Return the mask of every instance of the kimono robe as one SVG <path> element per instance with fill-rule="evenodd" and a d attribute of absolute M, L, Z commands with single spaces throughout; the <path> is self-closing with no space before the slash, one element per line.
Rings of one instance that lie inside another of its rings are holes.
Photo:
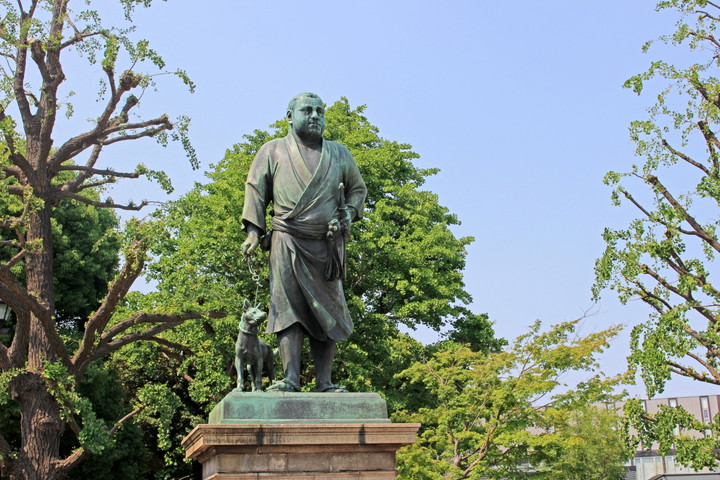
<path fill-rule="evenodd" d="M 325 271 L 329 255 L 326 237 L 329 222 L 337 217 L 341 199 L 340 184 L 343 184 L 345 204 L 353 215 L 353 221 L 361 219 L 367 191 L 357 166 L 348 149 L 337 142 L 324 140 L 319 163 L 313 175 L 303 159 L 294 136 L 292 132 L 284 138 L 271 141 L 261 147 L 254 160 L 247 178 L 242 222 L 246 227 L 249 222 L 266 234 L 266 211 L 271 201 L 273 211 L 270 256 L 270 279 L 271 301 L 266 332 L 277 333 L 299 322 L 312 337 L 321 341 L 346 339 L 353 330 L 353 323 L 348 311 L 340 278 L 326 280 Z"/>

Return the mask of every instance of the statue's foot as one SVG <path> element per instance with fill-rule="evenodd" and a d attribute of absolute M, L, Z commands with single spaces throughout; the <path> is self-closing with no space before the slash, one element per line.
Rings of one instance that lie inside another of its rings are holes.
<path fill-rule="evenodd" d="M 323 387 L 319 387 L 315 390 L 316 392 L 325 393 L 348 393 L 348 390 L 343 387 L 344 386 L 339 386 L 334 384 L 330 384 Z"/>
<path fill-rule="evenodd" d="M 269 393 L 271 391 L 280 392 L 299 392 L 300 388 L 292 382 L 287 380 L 283 380 L 279 381 L 276 381 L 266 389 Z"/>

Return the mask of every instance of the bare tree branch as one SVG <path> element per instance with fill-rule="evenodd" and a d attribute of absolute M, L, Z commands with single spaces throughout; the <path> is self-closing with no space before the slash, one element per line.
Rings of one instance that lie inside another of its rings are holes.
<path fill-rule="evenodd" d="M 658 306 L 658 303 L 663 304 L 667 310 L 673 308 L 667 301 L 647 290 L 638 280 L 632 283 L 638 288 L 640 297 L 644 301 L 653 308 L 660 314 L 666 313 Z"/>
<path fill-rule="evenodd" d="M 144 129 L 154 126 L 160 126 L 165 127 L 157 131 L 168 129 L 172 129 L 173 126 L 166 114 L 151 120 L 133 123 L 124 123 L 106 128 L 103 132 L 103 138 L 104 138 L 114 133 L 131 131 L 135 130 Z M 101 141 L 105 145 L 111 144 L 119 138 L 123 138 L 126 136 L 131 136 L 130 134 L 119 137 L 115 137 L 109 140 L 105 139 Z M 155 129 L 151 129 L 148 131 L 152 131 Z"/>
<path fill-rule="evenodd" d="M 9 240 L 5 241 L 4 240 L 0 240 L 0 246 L 8 246 L 17 248 L 21 248 L 21 245 L 17 242 L 13 240 Z M 2 225 L 1 222 L 0 225 Z"/>
<path fill-rule="evenodd" d="M 669 360 L 665 363 L 667 363 L 673 373 L 693 379 L 699 381 L 713 384 L 720 385 L 720 379 L 716 379 L 706 374 L 702 374 L 689 367 L 684 366 Z"/>
<path fill-rule="evenodd" d="M 15 329 L 15 333 L 9 349 L 7 349 L 7 359 L 10 365 L 6 368 L 20 367 L 23 366 L 29 343 L 30 325 L 30 309 L 23 302 L 22 298 L 14 292 L 4 280 L 0 282 L 0 297 L 12 310 L 16 320 Z"/>
<path fill-rule="evenodd" d="M 107 293 L 101 305 L 89 319 L 80 345 L 72 360 L 73 365 L 72 372 L 77 376 L 82 374 L 87 367 L 91 355 L 97 347 L 97 338 L 105 329 L 116 307 L 125 297 L 135 281 L 141 273 L 144 267 L 145 248 L 142 240 L 138 240 L 132 244 L 128 251 L 127 257 L 124 264 L 119 273 L 108 289 Z"/>
<path fill-rule="evenodd" d="M 167 347 L 174 351 L 177 351 L 189 356 L 189 355 L 193 355 L 194 352 L 186 346 L 175 342 L 172 342 L 166 339 L 159 337 L 154 337 L 147 339 L 154 342 Z"/>
<path fill-rule="evenodd" d="M 4 187 L 7 189 L 8 193 L 15 195 L 20 196 L 24 195 L 28 190 L 31 187 L 27 187 L 18 185 L 11 185 Z"/>
<path fill-rule="evenodd" d="M 11 259 L 6 262 L 0 264 L 0 268 L 9 270 L 10 269 L 17 264 L 24 258 L 26 254 L 26 250 L 21 250 L 14 255 Z M 20 244 L 16 245 L 20 248 L 23 246 Z"/>
<path fill-rule="evenodd" d="M 659 283 L 662 287 L 684 299 L 689 306 L 702 315 L 712 324 L 716 323 L 717 319 L 709 310 L 697 302 L 690 293 L 684 293 L 670 283 L 653 269 L 647 265 L 643 264 L 640 266 L 643 272 L 649 275 Z M 693 337 L 703 345 L 708 340 L 702 340 L 702 336 L 693 330 L 689 329 L 687 333 L 692 333 Z"/>
<path fill-rule="evenodd" d="M 711 43 L 716 48 L 720 49 L 720 44 L 717 40 L 713 35 L 701 35 L 696 32 L 690 31 L 692 32 L 689 32 L 690 35 L 700 39 L 705 40 Z M 711 15 L 706 15 L 709 16 Z"/>
<path fill-rule="evenodd" d="M 720 384 L 720 373 L 715 369 L 711 363 L 703 359 L 697 355 L 692 352 L 688 352 L 687 355 L 705 368 L 710 375 Z M 711 355 L 712 356 L 718 356 L 716 355 Z"/>
<path fill-rule="evenodd" d="M 118 204 L 111 202 L 107 202 L 95 201 L 74 193 L 66 192 L 62 192 L 58 195 L 63 198 L 70 198 L 89 205 L 99 208 L 109 208 L 126 210 L 131 211 L 139 211 L 150 203 L 144 200 L 139 204 L 136 205 L 132 204 Z"/>
<path fill-rule="evenodd" d="M 72 25 L 75 30 L 75 35 L 65 42 L 60 46 L 60 50 L 63 50 L 71 46 L 83 41 L 88 38 L 99 35 L 103 36 L 107 36 L 107 32 L 101 31 L 97 32 L 83 33 L 79 32 L 71 20 L 68 17 L 68 23 Z"/>
<path fill-rule="evenodd" d="M 117 178 L 113 177 L 110 177 L 103 180 L 90 183 L 83 184 L 77 188 L 78 192 L 81 192 L 88 189 L 96 189 L 96 188 L 115 183 L 117 182 Z"/>
<path fill-rule="evenodd" d="M 74 137 L 68 140 L 55 151 L 49 160 L 50 165 L 52 169 L 57 169 L 65 162 L 91 146 L 98 143 L 112 132 L 106 131 L 109 126 L 114 126 L 110 121 L 111 116 L 125 93 L 139 85 L 141 77 L 128 70 L 121 74 L 120 79 L 120 88 L 116 89 L 112 71 L 108 69 L 106 72 L 110 78 L 112 93 L 107 103 L 103 112 L 98 119 L 95 128 L 89 131 Z"/>
<path fill-rule="evenodd" d="M 0 372 L 8 371 L 11 367 L 8 348 L 0 342 Z M 0 451 L 0 456 L 2 453 Z"/>
<path fill-rule="evenodd" d="M 180 314 L 153 314 L 141 313 L 134 316 L 113 326 L 101 336 L 100 344 L 95 353 L 89 360 L 101 358 L 131 343 L 142 340 L 149 340 L 161 333 L 182 323 L 188 320 L 201 318 L 207 316 L 211 318 L 222 318 L 227 314 L 223 311 L 219 311 L 201 312 L 196 311 Z M 147 330 L 143 331 L 128 333 L 116 339 L 116 336 L 132 327 L 144 323 L 153 323 L 157 324 Z"/>
<path fill-rule="evenodd" d="M 710 176 L 711 174 L 709 170 L 703 165 L 699 163 L 687 155 L 679 151 L 674 148 L 664 139 L 661 140 L 663 146 L 675 156 L 703 171 L 706 175 Z M 705 132 L 701 127 L 701 131 Z"/>
<path fill-rule="evenodd" d="M 153 137 L 163 131 L 171 129 L 173 125 L 164 125 L 156 128 L 148 129 L 138 133 L 134 134 L 117 136 L 107 140 L 102 141 L 104 145 L 110 145 L 121 141 L 134 140 L 141 138 L 149 137 Z"/>
<path fill-rule="evenodd" d="M 79 447 L 69 456 L 65 459 L 56 463 L 56 468 L 63 471 L 69 471 L 76 465 L 87 457 L 90 453 L 83 447 Z M 146 404 L 142 404 L 117 421 L 108 432 L 108 438 L 112 438 L 120 427 L 129 420 L 144 410 L 147 406 Z M 79 429 L 76 433 L 76 435 L 79 434 Z"/>
<path fill-rule="evenodd" d="M 43 308 L 35 298 L 28 293 L 24 287 L 10 271 L 6 266 L 0 264 L 0 297 L 10 306 L 12 310 L 26 309 L 35 313 L 43 312 Z"/>
<path fill-rule="evenodd" d="M 92 167 L 85 166 L 71 165 L 64 165 L 58 168 L 59 171 L 79 171 L 87 173 L 91 175 L 112 176 L 126 178 L 138 178 L 140 174 L 133 172 L 118 172 L 114 170 L 110 169 L 96 169 Z"/>
<path fill-rule="evenodd" d="M 87 458 L 91 454 L 83 447 L 78 447 L 68 457 L 62 460 L 55 462 L 55 468 L 56 472 L 68 472 L 81 462 Z M 60 475 L 65 475 L 61 473 Z"/>
<path fill-rule="evenodd" d="M 21 174 L 21 170 L 17 167 L 13 165 L 3 165 L 1 168 L 4 173 L 9 177 L 13 177 L 18 178 Z M 28 166 L 27 162 L 25 162 Z"/>
<path fill-rule="evenodd" d="M 163 115 L 155 119 L 134 123 L 118 123 L 114 124 L 101 129 L 96 128 L 92 131 L 77 136 L 69 140 L 54 153 L 50 158 L 50 162 L 54 169 L 59 169 L 62 163 L 74 157 L 91 146 L 95 145 L 99 145 L 103 146 L 127 140 L 133 140 L 145 137 L 152 137 L 165 130 L 170 130 L 174 128 L 167 115 Z M 123 132 L 146 129 L 137 133 L 123 135 L 119 135 L 109 139 L 107 137 L 114 133 Z"/>
<path fill-rule="evenodd" d="M 25 310 L 31 312 L 39 322 L 53 350 L 66 367 L 71 368 L 70 360 L 63 342 L 58 333 L 55 327 L 53 316 L 54 312 L 50 312 L 46 309 L 32 296 L 28 293 L 24 287 L 5 266 L 0 266 L 0 291 L 3 297 L 13 310 Z M 18 330 L 29 327 L 30 320 L 28 316 L 25 326 L 18 320 L 16 335 Z"/>
<path fill-rule="evenodd" d="M 108 433 L 108 437 L 112 437 L 119 428 L 126 422 L 146 408 L 148 406 L 145 404 L 143 404 L 138 407 L 120 419 L 115 424 Z"/>
<path fill-rule="evenodd" d="M 27 64 L 28 42 L 27 32 L 21 29 L 21 35 L 19 39 L 15 61 L 16 67 L 13 82 L 14 96 L 19 109 L 24 128 L 27 133 L 34 129 L 32 122 L 32 116 L 29 103 L 25 95 L 24 84 Z M 22 15 L 24 21 L 30 15 Z"/>
<path fill-rule="evenodd" d="M 92 171 L 97 161 L 102 150 L 102 145 L 95 145 L 85 165 L 86 170 L 82 171 L 73 179 L 67 182 L 59 187 L 61 191 L 78 191 L 78 187 L 87 179 L 92 175 Z M 62 165 L 58 168 L 63 169 Z"/>
<path fill-rule="evenodd" d="M 1 433 L 0 436 L 0 455 L 6 455 L 11 452 L 11 447 L 2 435 Z"/>
<path fill-rule="evenodd" d="M 683 207 L 680 204 L 665 187 L 655 175 L 649 175 L 646 179 L 646 181 L 655 187 L 672 206 L 681 212 L 686 222 L 688 222 L 699 237 L 717 251 L 720 252 L 720 243 L 704 230 L 694 217 L 690 215 L 688 211 Z"/>
<path fill-rule="evenodd" d="M 42 78 L 43 78 L 44 82 L 48 82 L 51 80 L 49 71 L 45 60 L 46 54 L 44 47 L 41 41 L 36 39 L 29 39 L 29 45 L 31 57 L 37 66 Z M 37 101 L 38 105 L 41 102 Z"/>
<path fill-rule="evenodd" d="M 712 173 L 704 169 L 708 176 L 714 176 L 718 175 L 718 154 L 716 148 L 720 148 L 720 142 L 704 120 L 702 120 L 697 123 L 699 128 L 705 139 L 713 166 Z"/>

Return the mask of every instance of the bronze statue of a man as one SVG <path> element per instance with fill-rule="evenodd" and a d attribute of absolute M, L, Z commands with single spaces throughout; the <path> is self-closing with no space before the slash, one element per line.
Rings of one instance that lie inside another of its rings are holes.
<path fill-rule="evenodd" d="M 258 151 L 247 178 L 242 222 L 248 236 L 242 247 L 243 254 L 252 254 L 261 242 L 265 246 L 270 237 L 270 284 L 271 296 L 267 330 L 277 334 L 284 378 L 270 386 L 271 391 L 300 391 L 301 354 L 304 337 L 308 335 L 316 370 L 316 392 L 340 392 L 345 390 L 332 383 L 331 376 L 337 341 L 346 339 L 353 329 L 342 286 L 345 256 L 345 241 L 351 222 L 361 219 L 367 190 L 354 159 L 346 147 L 336 142 L 322 139 L 325 126 L 325 111 L 323 102 L 315 93 L 302 93 L 292 98 L 287 109 L 290 131 L 286 137 L 268 142 Z M 272 201 L 272 232 L 266 227 L 266 212 Z"/>

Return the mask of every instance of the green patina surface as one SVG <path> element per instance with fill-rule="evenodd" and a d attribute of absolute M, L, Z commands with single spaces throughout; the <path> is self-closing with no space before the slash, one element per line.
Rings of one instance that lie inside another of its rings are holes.
<path fill-rule="evenodd" d="M 271 423 L 282 424 L 305 423 L 389 423 L 386 402 L 376 393 L 339 393 L 231 392 L 215 406 L 209 417 L 209 424 L 264 424 Z"/>

